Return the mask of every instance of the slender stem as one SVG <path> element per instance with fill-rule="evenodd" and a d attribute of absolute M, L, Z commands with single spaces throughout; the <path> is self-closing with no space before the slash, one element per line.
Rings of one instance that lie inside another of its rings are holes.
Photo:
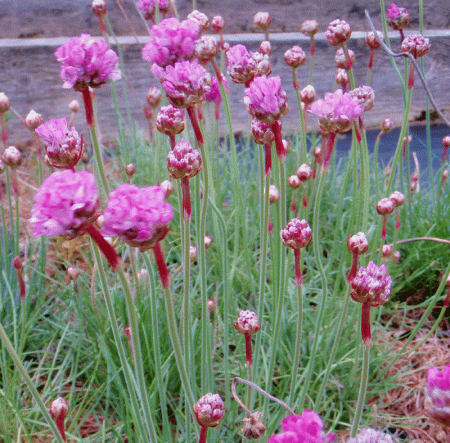
<path fill-rule="evenodd" d="M 369 372 L 369 364 L 371 344 L 363 344 L 363 360 L 361 378 L 361 382 L 359 390 L 357 404 L 355 410 L 355 416 L 352 425 L 351 433 L 351 437 L 354 438 L 357 434 L 361 418 L 364 405 L 367 388 Z"/>
<path fill-rule="evenodd" d="M 93 105 L 92 100 L 92 96 L 89 87 L 87 87 L 80 92 L 82 92 L 82 96 L 85 108 L 85 112 L 87 125 L 91 128 L 95 126 L 94 117 Z"/>
<path fill-rule="evenodd" d="M 155 246 L 152 248 L 157 266 L 158 271 L 160 278 L 161 284 L 164 289 L 170 288 L 170 273 L 167 267 L 161 247 L 160 242 L 157 242 Z"/>
<path fill-rule="evenodd" d="M 372 343 L 371 331 L 370 320 L 370 308 L 371 308 L 370 304 L 366 303 L 362 303 L 361 318 L 361 335 L 363 343 L 366 346 L 370 346 Z"/>
<path fill-rule="evenodd" d="M 186 220 L 190 220 L 191 216 L 191 200 L 190 195 L 189 178 L 184 176 L 181 180 L 182 200 L 182 209 L 183 219 Z"/>
<path fill-rule="evenodd" d="M 109 186 L 106 177 L 103 165 L 102 156 L 100 147 L 97 136 L 97 129 L 95 125 L 90 126 L 90 130 L 96 162 L 96 166 L 97 166 L 103 188 L 106 194 L 110 193 L 109 192 Z"/>
<path fill-rule="evenodd" d="M 206 438 L 208 429 L 209 428 L 205 426 L 201 426 L 200 434 L 199 438 L 199 442 L 197 443 L 206 443 Z"/>
<path fill-rule="evenodd" d="M 310 40 L 310 52 L 311 56 L 310 63 L 309 82 L 309 84 L 312 84 L 313 72 L 314 61 L 315 49 L 315 39 L 314 35 L 311 35 Z"/>
<path fill-rule="evenodd" d="M 85 230 L 96 244 L 104 255 L 108 262 L 115 272 L 120 267 L 122 262 L 121 258 L 117 253 L 111 244 L 106 241 L 98 230 L 92 225 L 88 225 Z"/>
<path fill-rule="evenodd" d="M 60 443 L 65 443 L 57 427 L 48 410 L 44 404 L 35 386 L 33 381 L 26 370 L 5 331 L 2 324 L 0 322 L 0 337 L 8 353 L 14 362 L 15 367 L 20 373 L 32 394 L 41 412 L 52 431 L 56 439 Z"/>

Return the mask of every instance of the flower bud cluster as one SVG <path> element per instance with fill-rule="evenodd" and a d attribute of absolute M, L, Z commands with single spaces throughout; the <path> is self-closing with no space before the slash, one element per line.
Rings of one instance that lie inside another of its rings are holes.
<path fill-rule="evenodd" d="M 185 126 L 185 113 L 184 109 L 176 107 L 171 104 L 161 107 L 157 115 L 156 120 L 156 126 L 158 131 L 166 135 L 175 135 L 180 133 L 184 130 Z"/>
<path fill-rule="evenodd" d="M 299 249 L 304 248 L 310 244 L 312 240 L 312 231 L 309 225 L 305 219 L 301 220 L 297 218 L 293 218 L 280 233 L 284 245 L 289 247 L 293 249 Z"/>
<path fill-rule="evenodd" d="M 193 406 L 193 411 L 200 426 L 205 427 L 217 427 L 224 416 L 226 411 L 224 403 L 222 399 L 219 394 L 208 393 L 200 398 Z"/>
<path fill-rule="evenodd" d="M 446 365 L 441 371 L 436 367 L 432 367 L 428 369 L 427 378 L 427 386 L 425 403 L 425 407 L 431 417 L 446 427 L 450 427 L 450 365 Z"/>
<path fill-rule="evenodd" d="M 259 323 L 257 314 L 253 311 L 249 310 L 244 310 L 239 313 L 237 320 L 234 323 L 234 327 L 239 333 L 247 335 L 252 335 L 259 331 L 261 327 Z"/>
<path fill-rule="evenodd" d="M 330 23 L 325 33 L 327 39 L 331 45 L 336 46 L 346 42 L 350 37 L 352 32 L 350 27 L 348 23 L 344 20 L 336 19 Z"/>
<path fill-rule="evenodd" d="M 190 143 L 182 138 L 169 153 L 167 157 L 167 167 L 171 177 L 175 179 L 191 178 L 198 174 L 202 167 L 202 158 L 199 150 L 192 147 Z"/>

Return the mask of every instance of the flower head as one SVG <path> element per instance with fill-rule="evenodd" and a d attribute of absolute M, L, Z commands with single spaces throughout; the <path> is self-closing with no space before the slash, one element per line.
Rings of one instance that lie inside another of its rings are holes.
<path fill-rule="evenodd" d="M 211 30 L 215 33 L 219 34 L 222 33 L 225 23 L 223 17 L 219 15 L 215 16 L 214 16 L 211 21 Z"/>
<path fill-rule="evenodd" d="M 350 27 L 348 23 L 344 20 L 336 19 L 330 23 L 325 33 L 325 35 L 331 45 L 337 46 L 347 41 L 350 37 L 352 32 Z"/>
<path fill-rule="evenodd" d="M 192 60 L 194 56 L 195 41 L 200 37 L 200 27 L 197 22 L 188 19 L 180 22 L 175 18 L 162 19 L 160 23 L 153 25 L 149 32 L 153 39 L 146 43 L 142 51 L 142 58 L 146 61 L 152 62 L 162 67 L 168 66 L 184 60 Z"/>
<path fill-rule="evenodd" d="M 2 159 L 3 163 L 13 168 L 17 167 L 21 165 L 23 159 L 22 152 L 14 146 L 8 146 L 10 147 L 6 148 L 1 156 L 1 161 Z"/>
<path fill-rule="evenodd" d="M 406 8 L 402 7 L 398 7 L 395 3 L 391 3 L 387 11 L 387 22 L 394 30 L 398 30 L 403 28 L 407 26 L 409 22 L 410 15 Z"/>
<path fill-rule="evenodd" d="M 243 44 L 238 44 L 230 47 L 226 52 L 226 58 L 227 70 L 231 78 L 235 83 L 242 84 L 247 84 L 255 77 L 257 70 L 257 65 L 255 59 L 252 57 L 253 53 L 247 49 Z"/>
<path fill-rule="evenodd" d="M 152 65 L 151 71 L 160 81 L 168 99 L 175 107 L 186 108 L 202 101 L 204 93 L 209 91 L 211 84 L 211 79 L 210 74 L 195 60 L 191 62 L 189 61 L 176 62 L 174 66 L 166 66 L 165 70 L 155 64 Z"/>
<path fill-rule="evenodd" d="M 335 63 L 337 68 L 345 69 L 347 70 L 351 69 L 354 64 L 355 60 L 355 55 L 353 51 L 349 49 L 345 52 L 343 48 L 338 48 L 335 55 Z M 347 53 L 348 55 L 348 61 L 347 58 Z"/>
<path fill-rule="evenodd" d="M 381 198 L 383 199 L 379 200 L 376 206 L 376 209 L 379 215 L 383 215 L 383 216 L 391 214 L 394 211 L 395 207 L 394 202 L 389 198 Z"/>
<path fill-rule="evenodd" d="M 409 35 L 402 41 L 401 48 L 401 52 L 408 52 L 412 54 L 415 59 L 419 58 L 425 55 L 429 51 L 430 47 L 429 39 L 424 37 L 418 33 L 414 33 Z"/>
<path fill-rule="evenodd" d="M 74 167 L 80 158 L 83 152 L 83 146 L 82 139 L 73 126 L 69 130 L 66 118 L 56 118 L 45 122 L 35 129 L 35 132 L 42 137 L 44 144 L 48 161 L 50 165 L 59 168 L 70 168 Z"/>
<path fill-rule="evenodd" d="M 349 439 L 347 443 L 395 443 L 391 436 L 380 431 L 370 428 L 364 428 L 353 438 Z"/>
<path fill-rule="evenodd" d="M 364 85 L 363 85 L 350 91 L 350 95 L 356 98 L 358 102 L 364 109 L 364 111 L 368 111 L 373 108 L 375 96 L 374 95 L 374 91 L 372 87 Z"/>
<path fill-rule="evenodd" d="M 142 13 L 146 20 L 153 20 L 155 15 L 156 7 L 156 0 L 137 0 L 136 5 Z M 170 3 L 169 0 L 158 0 L 158 8 L 161 13 L 168 13 Z"/>
<path fill-rule="evenodd" d="M 297 218 L 293 218 L 280 233 L 283 242 L 285 246 L 291 247 L 293 249 L 297 249 L 304 248 L 309 245 L 312 239 L 312 232 L 310 227 L 306 220 L 301 220 Z"/>
<path fill-rule="evenodd" d="M 259 120 L 253 117 L 251 124 L 251 136 L 254 141 L 258 144 L 265 145 L 273 142 L 274 138 L 274 134 L 270 125 Z"/>
<path fill-rule="evenodd" d="M 222 98 L 220 90 L 219 83 L 217 79 L 217 77 L 211 77 L 211 85 L 210 90 L 205 92 L 204 95 L 204 100 L 212 102 L 216 104 L 216 105 L 220 105 L 222 102 Z M 222 78 L 221 79 L 226 91 L 228 91 L 228 80 L 221 74 L 220 74 Z"/>
<path fill-rule="evenodd" d="M 333 442 L 335 438 L 335 434 L 326 434 L 323 429 L 324 427 L 322 419 L 316 412 L 307 409 L 300 415 L 295 415 L 289 416 L 282 420 L 282 424 L 283 432 L 270 438 L 267 443 L 329 443 Z"/>
<path fill-rule="evenodd" d="M 33 228 L 33 236 L 45 235 L 50 236 L 56 236 L 60 235 L 67 238 L 73 238 L 80 234 L 82 230 L 92 223 L 98 217 L 99 204 L 98 193 L 94 175 L 87 171 L 76 172 L 70 169 L 56 171 L 45 179 L 34 198 L 35 202 L 32 208 L 30 221 Z"/>
<path fill-rule="evenodd" d="M 217 42 L 214 37 L 209 35 L 205 35 L 196 40 L 194 50 L 195 55 L 200 63 L 203 65 L 207 65 L 216 55 L 218 50 L 218 46 Z"/>
<path fill-rule="evenodd" d="M 401 192 L 396 190 L 389 196 L 389 198 L 393 203 L 396 206 L 400 206 L 404 203 L 405 199 L 405 197 Z"/>
<path fill-rule="evenodd" d="M 257 12 L 254 17 L 253 21 L 255 29 L 265 32 L 268 28 L 271 22 L 271 18 L 268 12 Z"/>
<path fill-rule="evenodd" d="M 10 109 L 10 104 L 11 106 L 10 100 L 7 95 L 3 92 L 0 92 L 0 114 L 4 114 L 5 113 Z"/>
<path fill-rule="evenodd" d="M 299 167 L 296 171 L 296 177 L 302 182 L 308 180 L 312 177 L 313 173 L 312 169 L 308 164 L 304 163 L 299 166 Z"/>
<path fill-rule="evenodd" d="M 373 307 L 386 303 L 391 293 L 392 285 L 392 278 L 387 273 L 386 267 L 384 264 L 379 267 L 371 260 L 366 268 L 362 267 L 361 266 L 356 276 L 352 281 L 351 286 L 351 296 L 355 301 L 368 304 Z"/>
<path fill-rule="evenodd" d="M 294 45 L 294 46 L 287 50 L 284 54 L 284 59 L 287 65 L 295 69 L 303 65 L 306 61 L 306 56 L 303 50 L 300 46 Z"/>
<path fill-rule="evenodd" d="M 159 87 L 151 86 L 147 92 L 146 97 L 147 104 L 153 109 L 156 109 L 160 104 L 162 100 L 162 95 Z"/>
<path fill-rule="evenodd" d="M 374 32 L 372 31 L 368 31 L 366 36 L 365 39 L 365 43 L 372 49 L 378 49 L 381 45 L 377 38 L 376 37 Z M 377 35 L 380 40 L 384 41 L 384 35 L 379 31 L 377 31 Z"/>
<path fill-rule="evenodd" d="M 27 115 L 24 120 L 25 125 L 28 129 L 33 130 L 44 123 L 44 119 L 42 115 L 33 110 L 31 110 Z"/>
<path fill-rule="evenodd" d="M 102 231 L 103 235 L 108 236 L 118 236 L 129 245 L 140 248 L 144 250 L 154 247 L 156 243 L 163 239 L 168 232 L 168 224 L 173 216 L 172 206 L 165 201 L 166 194 L 164 189 L 160 186 L 150 186 L 142 188 L 129 184 L 122 184 L 116 189 L 110 192 L 108 204 L 103 214 L 104 220 L 104 225 Z"/>
<path fill-rule="evenodd" d="M 369 245 L 366 235 L 362 232 L 359 232 L 351 237 L 350 234 L 347 240 L 347 247 L 350 253 L 360 255 L 368 251 Z"/>
<path fill-rule="evenodd" d="M 197 420 L 200 426 L 205 427 L 217 427 L 224 416 L 226 411 L 223 401 L 219 394 L 208 393 L 200 398 L 193 406 L 193 410 Z"/>
<path fill-rule="evenodd" d="M 261 327 L 261 324 L 259 324 L 258 317 L 256 313 L 250 310 L 244 310 L 239 313 L 237 320 L 234 322 L 234 326 L 237 331 L 242 334 L 251 335 L 259 331 Z"/>
<path fill-rule="evenodd" d="M 246 97 L 244 97 L 244 102 L 252 115 L 256 118 L 268 124 L 273 124 L 288 112 L 289 108 L 287 104 L 287 96 L 281 85 L 281 80 L 279 76 L 267 77 L 264 75 L 255 78 L 245 90 Z"/>
<path fill-rule="evenodd" d="M 339 89 L 332 93 L 325 93 L 325 99 L 320 99 L 316 101 L 311 105 L 310 110 L 311 113 L 318 115 L 321 128 L 327 132 L 341 133 L 346 132 L 350 129 L 355 119 L 359 118 L 363 114 L 364 109 L 358 102 L 358 100 L 348 93 L 345 93 Z"/>
<path fill-rule="evenodd" d="M 171 177 L 175 179 L 190 178 L 198 174 L 202 166 L 202 158 L 199 150 L 192 147 L 190 143 L 182 138 L 169 153 L 167 157 L 167 167 Z"/>
<path fill-rule="evenodd" d="M 201 32 L 202 32 L 206 31 L 209 27 L 209 20 L 207 16 L 203 13 L 197 10 L 194 10 L 188 14 L 187 18 L 197 23 L 200 27 Z"/>
<path fill-rule="evenodd" d="M 171 104 L 161 107 L 157 115 L 156 120 L 156 126 L 158 131 L 166 135 L 175 135 L 180 133 L 184 130 L 185 126 L 185 113 L 184 109 L 175 107 Z"/>
<path fill-rule="evenodd" d="M 306 20 L 301 24 L 300 31 L 300 32 L 307 36 L 312 36 L 316 34 L 318 30 L 318 22 L 315 20 Z"/>
<path fill-rule="evenodd" d="M 119 57 L 109 46 L 107 42 L 101 38 L 94 38 L 87 34 L 81 34 L 80 37 L 73 37 L 61 46 L 57 48 L 54 54 L 58 62 L 62 64 L 60 68 L 60 76 L 64 81 L 63 88 L 73 88 L 76 90 L 82 91 L 89 87 L 98 87 L 106 82 L 108 78 L 115 80 L 122 78 L 118 67 Z"/>
<path fill-rule="evenodd" d="M 429 367 L 427 375 L 427 381 L 428 381 L 426 394 L 425 407 L 430 415 L 436 420 L 448 428 L 450 425 L 450 365 L 446 365 L 442 371 L 435 367 Z"/>
<path fill-rule="evenodd" d="M 311 85 L 307 85 L 307 86 L 303 88 L 300 92 L 300 99 L 302 103 L 304 103 L 306 107 L 309 107 L 316 99 L 317 94 L 316 96 L 315 88 Z"/>

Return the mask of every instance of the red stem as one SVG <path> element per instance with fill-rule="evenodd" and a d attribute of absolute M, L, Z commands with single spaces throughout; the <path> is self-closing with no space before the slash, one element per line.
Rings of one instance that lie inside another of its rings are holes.
<path fill-rule="evenodd" d="M 315 39 L 313 34 L 311 37 L 311 43 L 310 52 L 311 56 L 314 56 L 315 52 Z"/>
<path fill-rule="evenodd" d="M 446 308 L 450 306 L 450 288 L 448 288 L 447 291 L 446 297 L 445 297 L 443 305 L 445 309 Z"/>
<path fill-rule="evenodd" d="M 91 128 L 94 124 L 94 116 L 93 109 L 92 96 L 88 86 L 86 88 L 81 91 L 84 103 L 87 125 Z"/>
<path fill-rule="evenodd" d="M 205 426 L 201 426 L 199 441 L 199 443 L 206 443 L 206 437 L 208 429 L 209 428 Z"/>
<path fill-rule="evenodd" d="M 2 142 L 5 143 L 7 142 L 8 137 L 6 129 L 5 119 L 5 115 L 4 113 L 0 113 L 0 119 L 2 131 Z"/>
<path fill-rule="evenodd" d="M 279 121 L 275 121 L 271 126 L 273 132 L 275 137 L 275 143 L 277 156 L 279 160 L 279 161 L 284 162 L 286 158 L 286 154 L 282 139 L 281 128 Z"/>
<path fill-rule="evenodd" d="M 115 272 L 121 263 L 121 257 L 117 253 L 111 244 L 107 242 L 99 231 L 92 225 L 88 225 L 84 230 L 89 234 L 92 239 L 98 246 L 101 251 L 105 256 L 108 262 Z"/>
<path fill-rule="evenodd" d="M 176 143 L 176 139 L 174 134 L 169 134 L 169 138 L 172 151 L 175 147 Z"/>
<path fill-rule="evenodd" d="M 297 208 L 296 201 L 294 196 L 293 195 L 291 201 L 290 210 L 293 212 L 295 212 Z"/>
<path fill-rule="evenodd" d="M 302 202 L 304 207 L 306 208 L 308 205 L 308 203 L 306 193 L 305 185 L 303 185 L 302 188 Z"/>
<path fill-rule="evenodd" d="M 55 422 L 57 427 L 64 442 L 66 442 L 65 430 L 64 421 L 64 417 L 59 417 L 61 418 L 56 418 Z"/>
<path fill-rule="evenodd" d="M 183 219 L 188 221 L 191 217 L 191 202 L 190 195 L 189 178 L 185 177 L 181 179 L 182 201 L 182 207 Z"/>
<path fill-rule="evenodd" d="M 265 153 L 265 174 L 266 176 L 271 173 L 272 164 L 272 160 L 271 153 L 272 143 L 268 143 L 264 145 Z"/>
<path fill-rule="evenodd" d="M 358 258 L 358 254 L 352 254 L 352 263 L 350 273 L 349 273 L 347 281 L 350 282 L 354 279 L 357 273 Z"/>
<path fill-rule="evenodd" d="M 371 70 L 373 67 L 374 53 L 374 49 L 372 48 L 370 48 L 370 52 L 368 65 L 368 69 Z"/>
<path fill-rule="evenodd" d="M 410 89 L 413 87 L 414 83 L 414 71 L 415 69 L 414 64 L 410 63 L 408 75 L 408 89 Z"/>
<path fill-rule="evenodd" d="M 395 229 L 400 229 L 401 225 L 400 212 L 400 208 L 397 208 L 396 212 Z"/>
<path fill-rule="evenodd" d="M 20 295 L 21 299 L 25 299 L 26 297 L 26 289 L 24 280 L 23 275 L 23 271 L 22 262 L 21 262 L 19 257 L 15 256 L 13 262 L 13 266 L 15 269 L 17 274 L 17 278 L 19 283 Z"/>
<path fill-rule="evenodd" d="M 301 286 L 302 282 L 301 260 L 300 253 L 300 249 L 298 248 L 294 249 L 295 279 L 296 285 L 297 287 Z"/>
<path fill-rule="evenodd" d="M 253 366 L 252 365 L 252 343 L 251 334 L 246 333 L 245 335 L 244 333 L 245 340 L 246 360 L 246 365 L 249 367 Z"/>
<path fill-rule="evenodd" d="M 445 160 L 447 154 L 448 146 L 446 146 L 443 148 L 443 152 L 441 160 L 441 167 L 444 164 Z"/>
<path fill-rule="evenodd" d="M 363 343 L 363 344 L 367 346 L 372 344 L 371 332 L 370 321 L 370 308 L 371 308 L 370 304 L 366 303 L 362 303 L 361 324 L 361 335 Z"/>
<path fill-rule="evenodd" d="M 170 274 L 166 264 L 162 250 L 159 241 L 153 248 L 154 255 L 156 262 L 162 286 L 165 290 L 169 287 L 170 283 Z"/>
<path fill-rule="evenodd" d="M 191 121 L 192 126 L 199 146 L 203 146 L 204 144 L 203 137 L 198 121 L 196 112 L 194 107 L 190 105 L 187 109 L 188 114 Z"/>
<path fill-rule="evenodd" d="M 330 161 L 337 133 L 332 132 L 328 134 L 327 144 L 325 150 L 325 152 L 323 158 L 322 171 L 329 171 L 330 169 Z"/>
<path fill-rule="evenodd" d="M 388 216 L 386 215 L 382 217 L 382 227 L 381 238 L 385 239 L 386 238 L 387 228 Z"/>

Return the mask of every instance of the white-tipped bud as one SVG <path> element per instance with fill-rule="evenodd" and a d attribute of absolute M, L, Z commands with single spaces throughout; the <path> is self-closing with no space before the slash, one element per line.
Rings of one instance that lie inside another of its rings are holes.
<path fill-rule="evenodd" d="M 39 126 L 44 123 L 44 119 L 42 115 L 38 113 L 33 110 L 31 110 L 25 118 L 24 122 L 27 128 L 31 130 L 35 129 Z"/>
<path fill-rule="evenodd" d="M 22 154 L 17 148 L 13 146 L 8 146 L 10 147 L 6 148 L 1 157 L 1 158 L 5 164 L 11 167 L 17 167 L 21 165 L 22 161 Z"/>
<path fill-rule="evenodd" d="M 272 204 L 278 202 L 280 199 L 280 194 L 278 190 L 275 185 L 270 185 L 269 188 L 269 203 Z"/>
<path fill-rule="evenodd" d="M 8 97 L 4 92 L 0 92 L 0 113 L 2 113 L 2 114 L 6 112 L 10 109 L 10 101 Z"/>
<path fill-rule="evenodd" d="M 80 108 L 80 103 L 78 101 L 74 99 L 68 105 L 69 110 L 75 113 L 79 112 Z"/>

